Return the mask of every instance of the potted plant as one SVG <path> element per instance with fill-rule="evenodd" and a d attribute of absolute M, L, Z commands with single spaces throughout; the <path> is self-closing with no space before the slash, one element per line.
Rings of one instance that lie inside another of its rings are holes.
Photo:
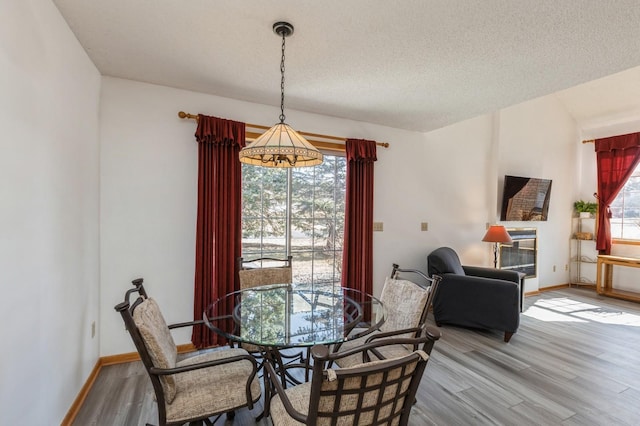
<path fill-rule="evenodd" d="M 580 217 L 592 217 L 592 215 L 596 213 L 597 209 L 597 203 L 593 202 L 588 202 L 583 200 L 579 200 L 574 203 L 574 208 L 578 213 Z"/>

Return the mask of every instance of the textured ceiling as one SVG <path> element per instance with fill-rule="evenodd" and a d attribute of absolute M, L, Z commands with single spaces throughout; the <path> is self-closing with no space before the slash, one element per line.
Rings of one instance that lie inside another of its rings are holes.
<path fill-rule="evenodd" d="M 640 65 L 640 1 L 634 0 L 438 0 L 341 0 L 308 1 L 292 0 L 188 0 L 53 0 L 102 75 L 125 78 L 270 105 L 280 105 L 280 40 L 270 29 L 275 21 L 286 20 L 295 25 L 295 33 L 286 40 L 286 109 L 294 109 L 411 130 L 427 131 L 635 67 Z M 600 114 L 577 106 L 584 101 L 580 94 L 561 97 L 573 114 Z M 607 93 L 592 93 L 594 103 Z"/>

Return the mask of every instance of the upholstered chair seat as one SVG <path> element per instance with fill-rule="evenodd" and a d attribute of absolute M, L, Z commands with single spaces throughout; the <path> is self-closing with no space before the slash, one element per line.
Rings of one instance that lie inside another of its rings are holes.
<path fill-rule="evenodd" d="M 238 386 L 239 377 L 248 377 L 252 372 L 252 364 L 247 362 L 243 363 L 235 362 L 198 370 L 194 370 L 175 375 L 176 391 L 173 401 L 167 405 L 167 422 L 180 424 L 199 416 L 202 412 L 209 413 L 220 412 L 220 407 L 240 407 L 247 404 L 247 395 L 243 386 Z M 226 349 L 213 351 L 177 362 L 176 367 L 188 366 L 210 361 L 227 359 L 236 356 L 242 356 L 248 353 L 242 349 Z M 261 395 L 259 381 L 255 378 L 251 384 L 251 393 L 253 401 L 257 401 Z"/>

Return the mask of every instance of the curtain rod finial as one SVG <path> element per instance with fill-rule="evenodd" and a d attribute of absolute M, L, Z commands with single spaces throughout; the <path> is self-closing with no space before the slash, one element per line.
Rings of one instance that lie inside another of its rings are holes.
<path fill-rule="evenodd" d="M 197 115 L 192 114 L 184 112 L 185 111 L 179 111 L 178 113 L 178 117 L 182 119 L 193 119 L 197 121 L 199 118 L 199 116 Z"/>

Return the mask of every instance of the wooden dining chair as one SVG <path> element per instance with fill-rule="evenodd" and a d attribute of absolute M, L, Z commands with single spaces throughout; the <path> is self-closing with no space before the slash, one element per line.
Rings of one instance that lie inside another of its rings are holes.
<path fill-rule="evenodd" d="M 158 409 L 159 425 L 180 425 L 188 422 L 203 421 L 211 426 L 209 418 L 224 413 L 233 418 L 233 411 L 243 407 L 253 409 L 253 404 L 261 397 L 261 390 L 257 375 L 257 362 L 246 350 L 237 348 L 216 350 L 178 360 L 177 349 L 170 330 L 181 327 L 202 325 L 203 321 L 193 321 L 171 325 L 167 325 L 156 301 L 148 296 L 143 286 L 143 278 L 133 280 L 134 287 L 125 292 L 124 301 L 115 306 L 115 310 L 119 312 L 134 343 L 153 386 Z M 136 300 L 130 304 L 130 296 L 137 294 Z"/>
<path fill-rule="evenodd" d="M 421 349 L 429 355 L 434 344 L 441 336 L 440 331 L 435 327 L 427 325 L 426 320 L 441 278 L 437 275 L 430 277 L 419 270 L 413 269 L 401 269 L 398 264 L 392 264 L 392 274 L 386 278 L 380 299 L 386 311 L 386 318 L 383 324 L 377 329 L 366 335 L 352 339 L 334 346 L 334 352 L 345 351 L 375 340 L 387 338 L 406 336 L 417 337 L 423 335 L 428 339 Z M 384 358 L 390 358 L 404 355 L 417 348 L 404 345 L 405 346 L 387 346 L 380 350 Z M 357 355 L 337 359 L 336 363 L 341 367 L 349 367 L 363 362 L 362 358 Z M 361 330 L 356 329 L 351 332 L 351 336 L 361 334 Z M 410 275 L 414 281 L 406 279 Z"/>
<path fill-rule="evenodd" d="M 288 426 L 296 424 L 317 425 L 407 425 L 415 396 L 429 358 L 428 354 L 421 350 L 409 352 L 401 357 L 385 360 L 366 362 L 346 368 L 334 369 L 329 368 L 332 362 L 336 362 L 342 358 L 356 355 L 368 361 L 375 351 L 382 351 L 386 346 L 419 345 L 427 338 L 405 338 L 384 339 L 339 353 L 331 353 L 326 345 L 316 345 L 311 350 L 313 361 L 313 371 L 311 381 L 285 389 L 272 366 L 266 363 L 270 386 L 265 387 L 265 404 L 274 426 Z M 272 388 L 275 392 L 272 398 Z"/>

